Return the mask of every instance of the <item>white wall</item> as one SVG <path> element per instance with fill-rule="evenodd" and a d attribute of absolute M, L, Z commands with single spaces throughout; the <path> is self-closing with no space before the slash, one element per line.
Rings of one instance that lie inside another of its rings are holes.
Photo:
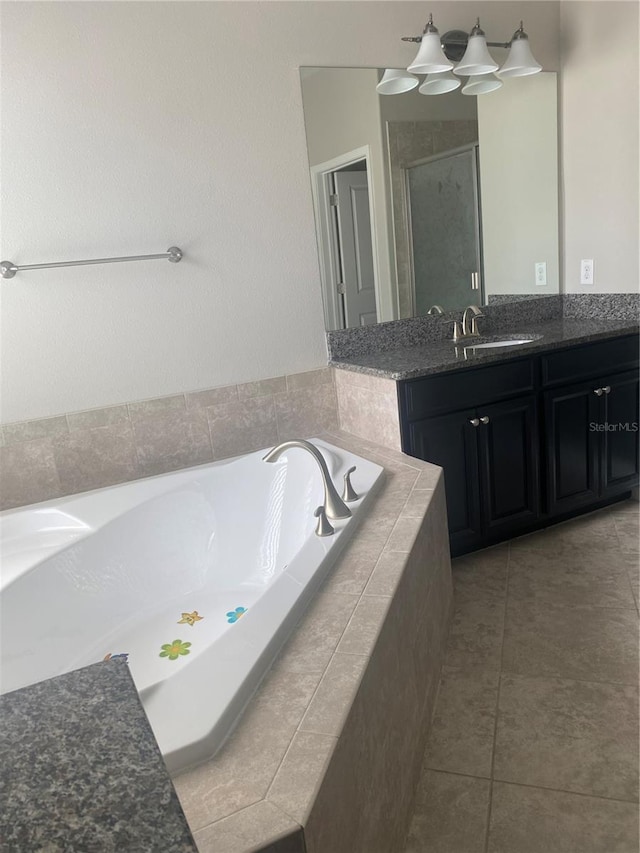
<path fill-rule="evenodd" d="M 561 73 L 561 148 L 563 168 L 564 224 L 564 292 L 637 292 L 639 287 L 639 34 L 637 0 L 593 2 L 571 1 L 561 3 L 562 62 Z M 595 261 L 595 284 L 591 287 L 580 285 L 580 261 L 584 257 Z"/>
<path fill-rule="evenodd" d="M 508 39 L 523 16 L 538 58 L 551 71 L 558 63 L 558 7 L 556 2 L 432 2 L 316 2 L 111 2 L 3 3 L 0 66 L 2 81 L 2 258 L 21 263 L 159 251 L 176 242 L 187 254 L 180 265 L 157 262 L 24 273 L 2 283 L 1 378 L 2 420 L 12 421 L 310 369 L 327 362 L 299 79 L 299 65 L 407 66 L 416 48 L 399 40 L 401 35 L 419 33 L 430 10 L 441 30 L 471 27 L 478 9 L 490 38 Z"/>
<path fill-rule="evenodd" d="M 524 294 L 547 295 L 559 293 L 559 269 L 557 79 L 556 73 L 544 72 L 530 77 L 506 79 L 502 88 L 478 99 L 479 146 L 485 283 L 489 294 Z M 536 262 L 546 262 L 547 284 L 540 287 L 535 280 Z"/>

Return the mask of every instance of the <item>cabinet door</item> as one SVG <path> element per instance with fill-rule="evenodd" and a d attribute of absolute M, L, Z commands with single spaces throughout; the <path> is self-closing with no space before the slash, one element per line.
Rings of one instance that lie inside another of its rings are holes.
<path fill-rule="evenodd" d="M 638 431 L 639 411 L 639 389 L 640 383 L 637 371 L 606 377 L 601 384 L 605 391 L 602 398 L 604 405 L 604 430 L 602 434 L 603 450 L 601 476 L 603 497 L 608 497 L 628 490 L 638 484 L 639 468 L 639 435 Z"/>
<path fill-rule="evenodd" d="M 449 530 L 452 549 L 457 551 L 478 541 L 481 535 L 480 502 L 478 475 L 477 428 L 470 423 L 477 416 L 473 409 L 415 422 L 409 425 L 410 454 L 443 467 L 444 473 Z"/>
<path fill-rule="evenodd" d="M 601 384 L 597 381 L 564 387 L 545 393 L 545 421 L 547 444 L 546 472 L 547 476 L 547 510 L 550 515 L 571 511 L 598 500 L 600 491 L 599 472 L 599 457 L 600 435 L 598 431 L 602 410 L 601 398 L 594 393 Z"/>
<path fill-rule="evenodd" d="M 539 453 L 536 398 L 533 394 L 510 401 L 477 407 L 481 423 L 478 431 L 480 440 L 480 464 L 483 524 L 485 535 L 492 538 L 495 533 L 504 534 L 521 529 L 536 520 L 539 514 Z"/>

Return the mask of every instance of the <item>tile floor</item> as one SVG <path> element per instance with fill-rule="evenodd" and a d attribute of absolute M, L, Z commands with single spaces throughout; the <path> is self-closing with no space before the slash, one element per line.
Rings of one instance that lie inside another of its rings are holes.
<path fill-rule="evenodd" d="M 455 611 L 432 729 L 405 853 L 638 853 L 638 599 L 639 527 L 638 502 L 627 502 L 454 561 Z"/>

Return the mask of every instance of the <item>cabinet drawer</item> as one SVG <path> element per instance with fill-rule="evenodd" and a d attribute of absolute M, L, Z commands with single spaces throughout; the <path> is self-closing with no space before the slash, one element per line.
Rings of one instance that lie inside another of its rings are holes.
<path fill-rule="evenodd" d="M 542 383 L 545 387 L 603 376 L 612 372 L 633 369 L 639 365 L 640 339 L 637 334 L 598 342 L 591 343 L 541 356 L 541 369 Z"/>
<path fill-rule="evenodd" d="M 472 407 L 522 394 L 534 390 L 534 361 L 530 357 L 491 366 L 459 371 L 405 382 L 400 394 L 404 410 L 403 415 L 409 422 L 442 413 Z"/>

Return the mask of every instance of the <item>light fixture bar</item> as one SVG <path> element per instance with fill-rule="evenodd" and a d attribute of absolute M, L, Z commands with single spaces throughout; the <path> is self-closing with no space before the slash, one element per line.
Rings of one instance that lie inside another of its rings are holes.
<path fill-rule="evenodd" d="M 467 39 L 459 39 L 449 38 L 446 32 L 441 39 L 441 44 L 445 52 L 448 45 L 466 47 L 467 43 Z M 507 42 L 486 42 L 489 47 L 499 47 L 505 49 L 511 48 L 512 41 Z M 422 39 L 422 36 L 410 37 L 406 36 L 401 38 L 402 41 L 412 43 L 421 43 Z"/>

